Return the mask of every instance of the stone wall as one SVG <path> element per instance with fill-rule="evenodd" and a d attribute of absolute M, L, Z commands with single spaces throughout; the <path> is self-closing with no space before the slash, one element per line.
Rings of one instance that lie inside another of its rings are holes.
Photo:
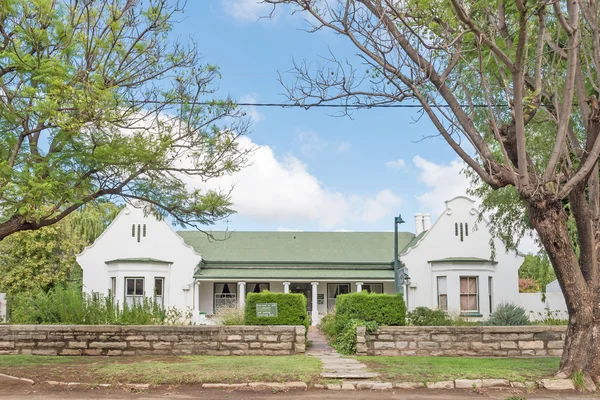
<path fill-rule="evenodd" d="M 414 356 L 496 356 L 500 357 L 533 356 L 561 356 L 567 327 L 557 326 L 518 326 L 514 327 L 466 326 L 451 326 L 447 327 L 381 327 L 372 333 L 367 333 L 365 327 L 357 327 L 357 355 Z"/>
<path fill-rule="evenodd" d="M 64 325 L 0 325 L 0 354 L 67 355 L 106 355 L 110 356 L 151 355 L 291 355 L 305 352 L 305 326 L 86 326 Z"/>

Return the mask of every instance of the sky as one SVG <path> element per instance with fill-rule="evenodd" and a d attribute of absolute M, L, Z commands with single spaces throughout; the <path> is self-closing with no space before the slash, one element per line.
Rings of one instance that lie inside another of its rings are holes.
<path fill-rule="evenodd" d="M 252 230 L 354 231 L 393 231 L 394 217 L 400 214 L 406 222 L 400 230 L 414 231 L 414 213 L 431 213 L 434 221 L 444 209 L 444 201 L 465 193 L 469 182 L 460 172 L 464 165 L 441 138 L 423 138 L 438 133 L 426 117 L 419 118 L 418 109 L 377 109 L 359 110 L 350 117 L 332 116 L 332 109 L 318 109 L 246 107 L 245 111 L 253 121 L 250 134 L 243 138 L 243 146 L 256 146 L 250 166 L 231 177 L 224 178 L 218 183 L 234 185 L 232 196 L 237 213 L 224 222 L 216 225 L 211 229 Z M 301 15 L 291 15 L 283 9 L 272 19 L 258 18 L 268 14 L 271 7 L 251 0 L 188 0 L 183 20 L 174 26 L 173 34 L 181 39 L 192 38 L 196 40 L 205 62 L 218 65 L 223 76 L 217 94 L 221 96 L 230 96 L 240 102 L 284 103 L 288 100 L 283 94 L 286 88 L 277 80 L 280 73 L 285 83 L 292 84 L 294 76 L 290 72 L 294 61 L 317 63 L 331 51 L 338 56 L 352 58 L 355 50 L 344 39 L 329 32 L 308 33 L 306 22 Z"/>

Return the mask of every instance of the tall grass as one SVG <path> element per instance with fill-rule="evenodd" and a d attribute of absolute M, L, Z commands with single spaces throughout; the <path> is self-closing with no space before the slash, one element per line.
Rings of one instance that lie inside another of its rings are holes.
<path fill-rule="evenodd" d="M 67 287 L 56 287 L 47 292 L 23 293 L 12 296 L 11 300 L 12 304 L 11 308 L 10 323 L 15 324 L 74 324 L 97 325 L 103 324 L 136 325 L 164 324 L 167 316 L 165 309 L 151 298 L 146 298 L 130 306 L 125 303 L 121 306 L 110 297 L 95 293 L 91 295 L 83 293 L 77 288 L 73 286 Z"/>

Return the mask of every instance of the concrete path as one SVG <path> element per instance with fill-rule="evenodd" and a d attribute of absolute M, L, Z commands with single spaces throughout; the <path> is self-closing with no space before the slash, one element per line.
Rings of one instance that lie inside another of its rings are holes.
<path fill-rule="evenodd" d="M 378 376 L 378 373 L 368 372 L 366 366 L 354 359 L 344 357 L 335 351 L 332 347 L 328 345 L 326 336 L 321 333 L 317 327 L 310 326 L 308 333 L 308 340 L 312 341 L 312 346 L 306 350 L 305 355 L 319 358 L 322 362 L 322 371 L 320 375 L 322 378 L 335 379 L 370 379 Z"/>

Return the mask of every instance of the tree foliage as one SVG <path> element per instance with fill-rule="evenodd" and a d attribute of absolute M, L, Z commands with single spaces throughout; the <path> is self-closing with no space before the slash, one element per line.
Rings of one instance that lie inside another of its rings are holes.
<path fill-rule="evenodd" d="M 217 66 L 202 63 L 195 42 L 183 43 L 168 35 L 184 10 L 178 0 L 82 0 L 3 0 L 0 4 L 0 239 L 19 231 L 36 229 L 56 223 L 86 203 L 102 198 L 119 198 L 126 201 L 143 200 L 155 206 L 154 212 L 163 215 L 170 213 L 180 224 L 207 225 L 232 213 L 228 193 L 209 190 L 203 184 L 206 180 L 238 170 L 244 163 L 248 149 L 239 148 L 236 139 L 245 132 L 245 122 L 239 119 L 233 101 L 213 98 L 214 83 L 220 76 Z"/>
<path fill-rule="evenodd" d="M 24 231 L 13 234 L 0 243 L 0 292 L 6 292 L 12 295 L 25 292 L 34 293 L 38 291 L 46 291 L 54 287 L 73 282 L 76 286 L 81 284 L 81 270 L 74 257 L 82 251 L 85 246 L 89 245 L 101 234 L 120 211 L 120 207 L 111 203 L 89 203 L 56 224 L 33 231 Z"/>

